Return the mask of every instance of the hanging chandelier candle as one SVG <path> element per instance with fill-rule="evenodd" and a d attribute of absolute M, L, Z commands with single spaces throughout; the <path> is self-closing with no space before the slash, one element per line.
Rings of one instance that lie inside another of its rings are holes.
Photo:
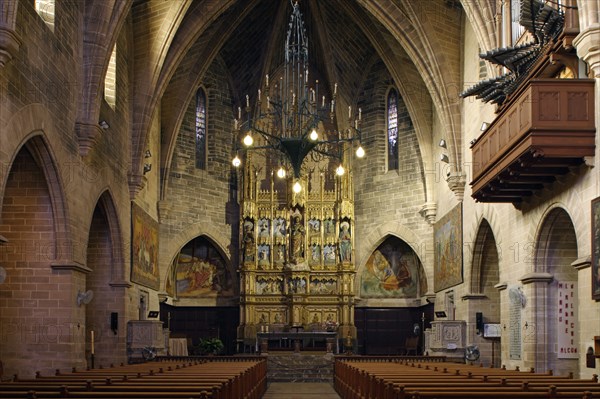
<path fill-rule="evenodd" d="M 328 118 L 332 125 L 335 117 L 337 94 L 337 82 L 333 87 L 333 96 L 330 102 L 326 102 L 326 95 L 319 95 L 319 81 L 315 80 L 314 88 L 309 87 L 308 41 L 298 2 L 294 2 L 288 30 L 285 41 L 285 63 L 282 75 L 271 91 L 269 74 L 265 75 L 264 86 L 258 90 L 255 111 L 250 108 L 250 97 L 246 94 L 245 120 L 242 120 L 242 108 L 238 107 L 238 114 L 233 124 L 235 134 L 243 140 L 244 148 L 236 148 L 236 155 L 232 162 L 236 168 L 242 164 L 238 151 L 261 150 L 278 152 L 291 168 L 297 180 L 300 176 L 303 162 L 309 154 L 314 161 L 330 157 L 339 159 L 340 164 L 337 171 L 344 170 L 342 164 L 344 143 L 357 143 L 356 156 L 362 158 L 365 154 L 364 149 L 360 146 L 362 110 L 358 108 L 358 117 L 353 115 L 351 105 L 348 109 L 348 129 L 344 132 L 324 132 L 324 123 Z M 262 98 L 266 98 L 265 108 L 262 105 Z M 285 177 L 285 172 L 277 175 Z"/>

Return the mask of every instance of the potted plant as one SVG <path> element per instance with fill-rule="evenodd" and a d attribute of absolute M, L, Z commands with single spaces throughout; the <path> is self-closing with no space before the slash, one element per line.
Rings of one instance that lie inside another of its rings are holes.
<path fill-rule="evenodd" d="M 199 347 L 200 353 L 204 355 L 216 355 L 222 351 L 224 347 L 222 341 L 218 338 L 208 338 L 200 340 Z"/>

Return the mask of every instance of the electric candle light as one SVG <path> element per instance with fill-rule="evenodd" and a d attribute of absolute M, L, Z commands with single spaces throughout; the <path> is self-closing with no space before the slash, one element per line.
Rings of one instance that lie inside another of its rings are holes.
<path fill-rule="evenodd" d="M 266 85 L 268 88 L 269 84 L 269 76 L 270 75 L 266 74 Z"/>
<path fill-rule="evenodd" d="M 351 109 L 352 108 L 350 105 L 348 108 L 348 117 L 350 120 L 351 116 L 351 112 L 352 114 Z"/>
<path fill-rule="evenodd" d="M 91 334 L 91 354 L 93 355 L 95 354 L 94 345 L 94 332 L 92 329 Z"/>
<path fill-rule="evenodd" d="M 238 119 L 242 120 L 241 119 L 241 107 L 238 107 Z"/>
<path fill-rule="evenodd" d="M 362 110 L 363 109 L 359 108 L 359 118 L 357 119 L 361 120 L 362 116 Z"/>
<path fill-rule="evenodd" d="M 249 107 L 249 95 L 246 95 L 246 106 Z"/>
<path fill-rule="evenodd" d="M 322 106 L 324 109 L 325 105 L 325 96 L 323 96 L 322 99 Z"/>
<path fill-rule="evenodd" d="M 337 83 L 335 83 L 334 86 L 334 95 L 338 94 L 337 93 Z"/>

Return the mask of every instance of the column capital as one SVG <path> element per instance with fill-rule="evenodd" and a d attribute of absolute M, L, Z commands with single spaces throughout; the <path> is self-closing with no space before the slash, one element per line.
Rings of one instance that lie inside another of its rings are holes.
<path fill-rule="evenodd" d="M 596 78 L 600 78 L 600 24 L 596 23 L 588 27 L 577 35 L 573 42 L 573 43 L 577 49 L 578 56 L 586 62 L 594 73 Z"/>

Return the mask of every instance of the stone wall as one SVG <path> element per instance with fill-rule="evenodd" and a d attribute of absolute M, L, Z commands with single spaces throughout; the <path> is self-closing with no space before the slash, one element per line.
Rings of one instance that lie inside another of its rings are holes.
<path fill-rule="evenodd" d="M 387 129 L 386 108 L 390 77 L 382 62 L 373 65 L 366 78 L 359 104 L 363 109 L 364 118 L 362 128 L 364 136 L 363 143 L 367 156 L 363 159 L 354 161 L 353 166 L 354 170 L 356 231 L 355 241 L 356 245 L 357 272 L 359 276 L 369 256 L 388 235 L 394 235 L 408 243 L 415 251 L 424 265 L 432 261 L 426 257 L 427 248 L 431 245 L 431 228 L 418 212 L 425 201 L 424 173 L 420 158 L 420 154 L 414 129 L 403 101 L 399 98 L 398 110 L 399 124 L 399 156 L 400 162 L 398 170 L 387 170 Z M 406 305 L 405 301 L 391 300 L 378 301 L 370 300 L 367 302 L 381 306 L 397 306 Z M 430 282 L 432 276 L 427 276 Z"/>
<path fill-rule="evenodd" d="M 187 242 L 200 235 L 205 235 L 225 254 L 231 277 L 236 275 L 237 264 L 239 211 L 236 192 L 237 176 L 231 165 L 233 143 L 232 130 L 232 105 L 231 94 L 225 67 L 221 59 L 217 59 L 211 66 L 202 81 L 201 87 L 205 90 L 207 98 L 207 162 L 205 171 L 195 167 L 195 97 L 188 105 L 177 140 L 170 169 L 169 182 L 164 201 L 169 210 L 161 220 L 161 276 L 165 276 L 169 267 L 181 249 Z M 214 300 L 197 300 L 186 299 L 186 304 L 207 305 L 214 304 Z"/>

